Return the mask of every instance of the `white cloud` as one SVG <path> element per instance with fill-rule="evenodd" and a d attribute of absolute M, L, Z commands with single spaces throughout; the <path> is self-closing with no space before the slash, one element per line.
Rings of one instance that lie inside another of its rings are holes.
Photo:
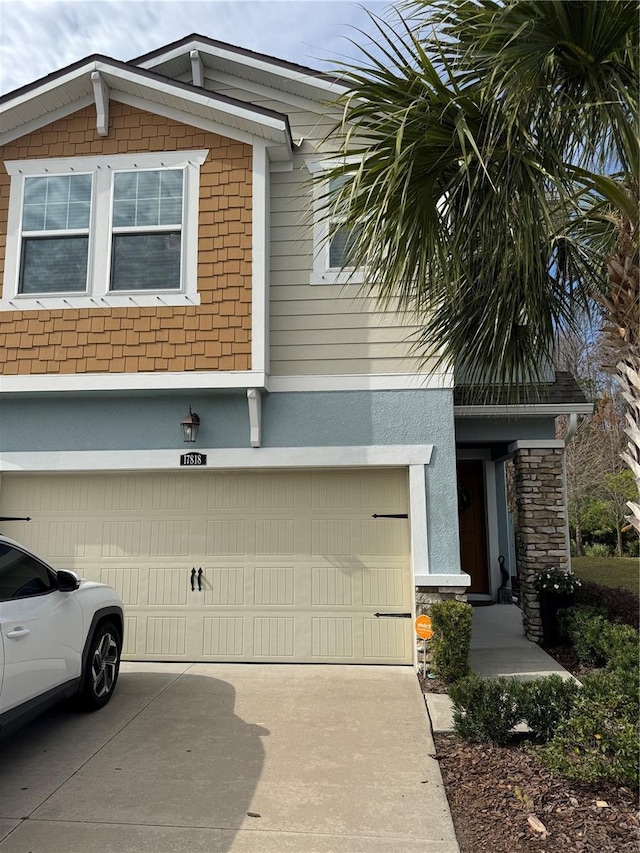
<path fill-rule="evenodd" d="M 6 93 L 96 52 L 121 60 L 128 60 L 194 32 L 284 59 L 324 70 L 329 63 L 355 53 L 348 39 L 365 40 L 353 28 L 372 31 L 363 6 L 377 14 L 383 14 L 388 4 L 371 0 L 357 3 L 347 0 L 205 0 L 201 2 L 168 0 L 151 2 L 147 0 L 101 0 L 97 2 L 66 0 L 30 0 L 0 0 L 0 93 Z"/>

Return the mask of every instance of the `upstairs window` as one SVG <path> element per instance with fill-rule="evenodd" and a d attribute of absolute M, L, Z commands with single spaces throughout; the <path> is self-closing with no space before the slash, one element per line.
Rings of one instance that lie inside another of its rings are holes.
<path fill-rule="evenodd" d="M 154 171 L 123 172 L 114 174 L 113 234 L 112 241 L 111 289 L 115 291 L 167 289 L 180 289 L 180 269 L 183 211 L 183 170 Z"/>
<path fill-rule="evenodd" d="M 322 181 L 316 182 L 314 186 L 313 259 L 313 270 L 311 276 L 311 284 L 329 284 L 362 283 L 364 279 L 363 270 L 347 267 L 346 263 L 353 238 L 353 230 L 341 224 L 341 217 L 327 210 L 327 199 L 348 181 L 348 176 L 341 176 Z M 315 162 L 307 164 L 310 172 L 315 176 L 337 164 L 330 161 L 321 163 Z"/>
<path fill-rule="evenodd" d="M 197 262 L 199 171 L 208 151 L 187 151 L 105 157 L 12 162 L 6 164 L 11 180 L 7 257 L 0 310 L 55 308 L 200 304 L 197 289 Z"/>
<path fill-rule="evenodd" d="M 86 292 L 87 284 L 89 232 L 91 205 L 92 175 L 25 177 L 22 219 L 22 254 L 20 266 L 20 293 L 35 294 L 66 292 Z"/>

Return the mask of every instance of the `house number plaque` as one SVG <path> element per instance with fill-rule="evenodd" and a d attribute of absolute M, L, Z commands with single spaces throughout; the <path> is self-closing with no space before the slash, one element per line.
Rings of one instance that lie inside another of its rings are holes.
<path fill-rule="evenodd" d="M 180 455 L 180 466 L 206 466 L 207 462 L 207 458 L 206 454 L 192 452 Z"/>

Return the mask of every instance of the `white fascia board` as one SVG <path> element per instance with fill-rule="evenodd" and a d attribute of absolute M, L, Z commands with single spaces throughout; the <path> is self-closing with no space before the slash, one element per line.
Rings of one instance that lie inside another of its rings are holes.
<path fill-rule="evenodd" d="M 52 110 L 41 116 L 28 122 L 21 124 L 9 131 L 0 134 L 0 146 L 3 146 L 23 136 L 34 132 L 44 126 L 64 118 L 94 103 L 94 96 L 91 94 L 56 109 Z"/>
<path fill-rule="evenodd" d="M 469 575 L 462 572 L 458 574 L 422 574 L 414 576 L 414 580 L 415 586 L 420 586 L 444 588 L 459 587 L 464 588 L 470 586 L 471 580 Z"/>
<path fill-rule="evenodd" d="M 284 68 L 278 64 L 252 57 L 248 57 L 232 50 L 227 50 L 200 42 L 196 40 L 189 44 L 180 46 L 139 64 L 139 67 L 150 70 L 157 66 L 180 56 L 193 49 L 197 49 L 202 56 L 211 55 L 227 61 L 253 68 L 280 77 L 302 83 L 334 96 L 341 93 L 348 91 L 348 87 L 292 69 Z"/>
<path fill-rule="evenodd" d="M 529 449 L 529 450 L 544 449 L 561 449 L 565 447 L 565 441 L 556 439 L 528 439 L 524 440 L 518 440 L 513 442 L 508 445 L 508 451 L 512 453 L 518 450 Z"/>
<path fill-rule="evenodd" d="M 269 165 L 266 147 L 255 144 L 253 149 L 252 212 L 252 305 L 251 370 L 262 372 L 268 371 L 268 322 L 269 278 Z"/>
<path fill-rule="evenodd" d="M 142 373 L 49 374 L 17 376 L 0 376 L 0 394 L 27 394 L 31 395 L 59 393 L 98 393 L 102 392 L 115 393 L 133 391 L 152 391 L 156 392 L 200 390 L 227 390 L 265 387 L 265 374 L 258 371 L 212 371 L 160 372 Z"/>
<path fill-rule="evenodd" d="M 278 468 L 312 469 L 329 468 L 401 467 L 430 464 L 433 445 L 397 445 L 393 446 L 351 446 L 259 448 L 197 448 L 197 452 L 207 455 L 206 470 Z M 60 451 L 14 452 L 0 453 L 0 472 L 38 472 L 163 471 L 184 470 L 180 465 L 181 447 L 171 449 L 151 450 Z"/>
<path fill-rule="evenodd" d="M 269 376 L 267 382 L 267 389 L 271 392 L 309 392 L 332 391 L 381 390 L 418 390 L 451 389 L 453 385 L 453 375 L 449 373 L 391 373 L 386 374 L 303 375 L 293 376 Z"/>
<path fill-rule="evenodd" d="M 150 80 L 144 75 L 116 67 L 102 61 L 93 61 L 70 73 L 43 84 L 9 101 L 0 108 L 0 118 L 31 100 L 63 87 L 71 81 L 87 74 L 87 88 L 91 90 L 91 94 L 59 110 L 43 112 L 42 116 L 0 135 L 0 143 L 5 144 L 23 135 L 86 106 L 94 102 L 94 96 L 91 75 L 97 71 L 101 74 L 105 84 L 110 88 L 110 98 L 126 103 L 164 115 L 163 104 L 153 97 L 154 91 L 218 113 L 223 122 L 226 115 L 241 120 L 250 128 L 246 132 L 228 127 L 223 123 L 217 123 L 215 132 L 252 144 L 256 137 L 269 139 L 290 148 L 289 132 L 286 119 L 260 113 L 243 107 L 239 104 L 229 104 L 216 98 L 215 93 L 207 94 L 176 86 L 170 82 Z M 127 93 L 117 88 L 119 79 L 150 93 L 149 98 L 127 97 Z M 199 118 L 188 112 L 175 110 L 177 120 L 197 126 Z"/>
<path fill-rule="evenodd" d="M 281 101 L 289 106 L 315 113 L 321 116 L 326 116 L 331 107 L 324 98 L 318 100 L 314 100 L 279 89 L 247 79 L 230 74 L 223 73 L 215 69 L 208 68 L 205 74 L 205 81 L 230 87 L 241 88 L 261 98 Z M 339 107 L 335 107 L 336 121 L 340 118 L 342 113 Z"/>
<path fill-rule="evenodd" d="M 479 417 L 531 416 L 540 417 L 558 416 L 568 414 L 593 414 L 594 404 L 584 403 L 531 404 L 506 406 L 502 405 L 458 405 L 454 407 L 454 415 L 462 418 Z"/>
<path fill-rule="evenodd" d="M 96 70 L 116 79 L 122 79 L 142 88 L 162 92 L 170 96 L 177 97 L 215 111 L 242 119 L 248 123 L 273 129 L 278 131 L 287 132 L 286 120 L 261 114 L 257 111 L 243 108 L 239 103 L 229 104 L 217 98 L 214 93 L 206 95 L 200 91 L 191 91 L 181 86 L 177 87 L 170 82 L 151 80 L 133 71 L 117 68 L 102 62 L 95 62 Z"/>
<path fill-rule="evenodd" d="M 73 70 L 64 75 L 42 83 L 36 88 L 30 88 L 25 92 L 10 99 L 4 105 L 0 106 L 0 117 L 5 113 L 9 112 L 35 98 L 59 88 L 63 88 L 68 83 L 86 74 L 89 75 L 94 71 L 98 69 L 96 61 L 92 61 L 87 64 Z M 87 81 L 87 89 L 91 90 L 91 82 L 88 76 Z M 90 94 L 91 100 L 93 100 L 93 93 Z"/>

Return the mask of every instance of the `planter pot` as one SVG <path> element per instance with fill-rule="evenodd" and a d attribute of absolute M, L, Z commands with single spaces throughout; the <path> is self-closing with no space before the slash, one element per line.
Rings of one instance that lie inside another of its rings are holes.
<path fill-rule="evenodd" d="M 575 602 L 575 597 L 573 593 L 551 594 L 543 592 L 539 594 L 540 613 L 543 632 L 543 641 L 546 646 L 557 646 L 560 642 L 559 629 L 557 617 L 558 611 L 572 606 Z"/>

